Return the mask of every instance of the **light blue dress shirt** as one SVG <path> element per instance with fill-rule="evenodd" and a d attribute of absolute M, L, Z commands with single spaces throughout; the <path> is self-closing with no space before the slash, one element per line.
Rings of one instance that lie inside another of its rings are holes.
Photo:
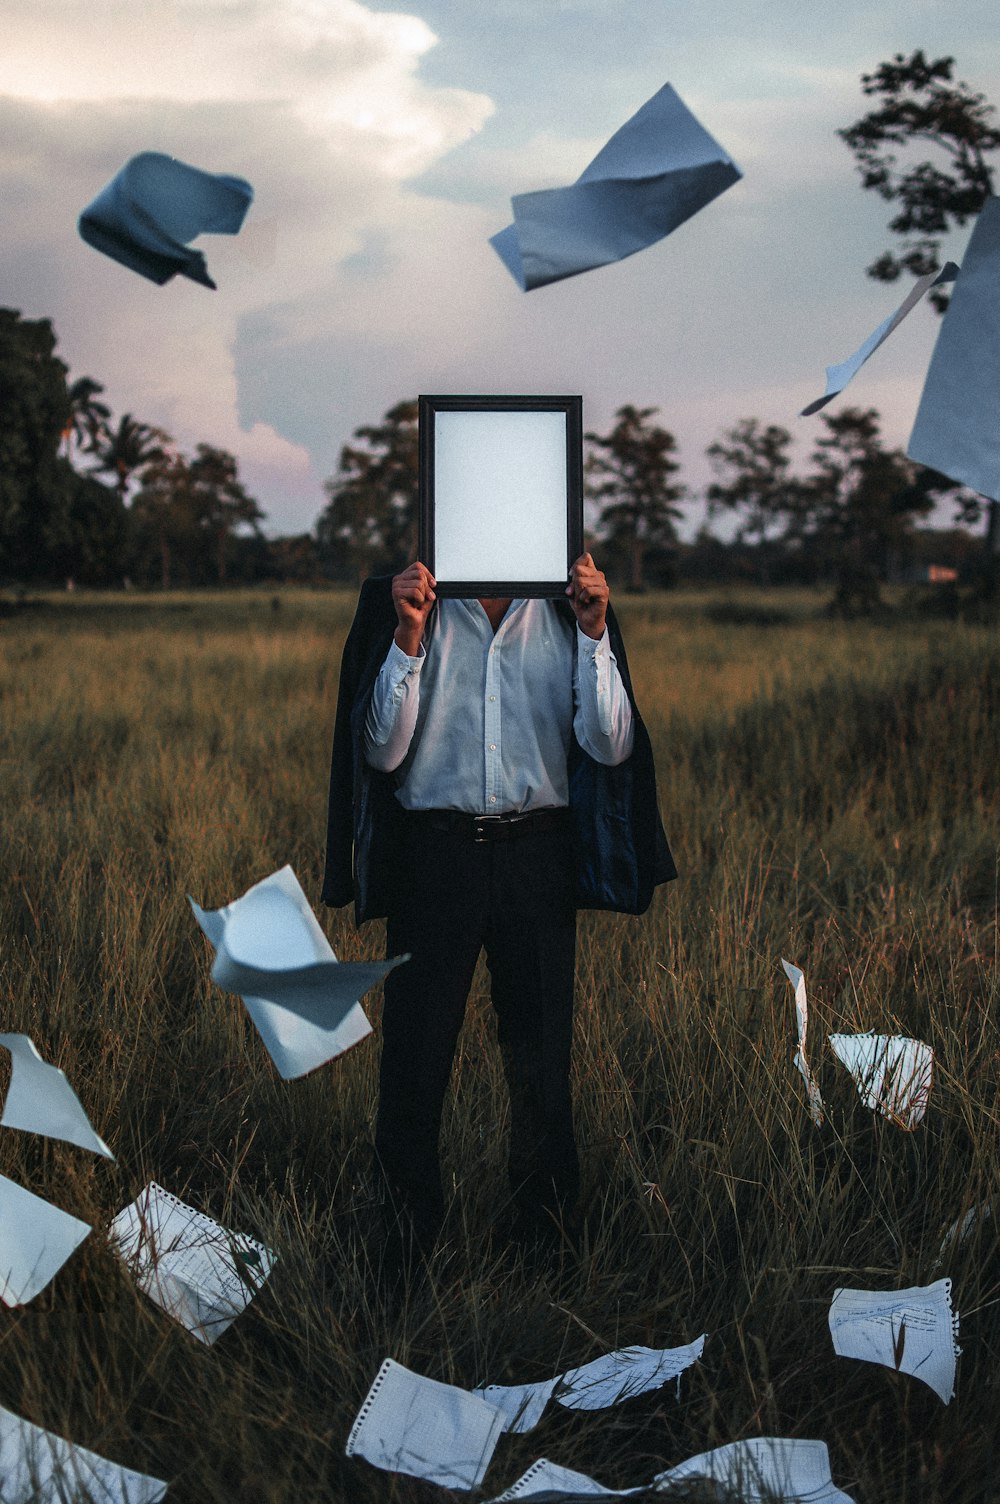
<path fill-rule="evenodd" d="M 406 809 L 449 809 L 475 814 L 521 813 L 569 804 L 567 761 L 572 735 L 596 761 L 613 766 L 630 756 L 633 740 L 632 712 L 606 632 L 598 642 L 563 620 L 550 600 L 513 600 L 496 632 L 477 599 L 440 599 L 428 623 L 420 655 L 411 659 L 393 643 L 376 681 L 366 721 L 364 747 L 368 763 L 385 772 L 400 772 L 396 796 Z"/>

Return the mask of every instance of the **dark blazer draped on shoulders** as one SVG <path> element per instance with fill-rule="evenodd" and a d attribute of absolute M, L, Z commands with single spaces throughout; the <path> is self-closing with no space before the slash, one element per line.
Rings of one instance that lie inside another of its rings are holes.
<path fill-rule="evenodd" d="M 395 797 L 396 777 L 371 768 L 363 754 L 363 732 L 372 690 L 398 624 L 391 596 L 391 576 L 365 580 L 343 654 L 334 732 L 329 800 L 327 850 L 322 900 L 335 908 L 354 900 L 356 923 L 384 916 L 388 911 L 404 813 Z M 607 621 L 610 643 L 633 710 L 634 746 L 629 759 L 613 768 L 596 762 L 572 739 L 569 758 L 569 795 L 576 849 L 577 906 L 641 914 L 649 905 L 655 885 L 677 876 L 659 815 L 650 740 L 635 703 L 624 646 L 613 610 L 609 607 Z M 575 626 L 575 618 L 567 600 L 557 600 L 554 606 Z"/>

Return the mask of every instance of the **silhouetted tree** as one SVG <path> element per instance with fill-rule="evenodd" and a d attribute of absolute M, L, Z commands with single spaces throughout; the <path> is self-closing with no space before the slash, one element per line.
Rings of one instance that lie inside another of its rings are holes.
<path fill-rule="evenodd" d="M 741 420 L 706 451 L 714 472 L 720 478 L 707 489 L 710 517 L 723 509 L 734 511 L 739 518 L 736 540 L 757 546 L 762 581 L 767 581 L 766 544 L 769 538 L 795 525 L 801 518 L 805 500 L 802 486 L 792 475 L 790 454 L 791 434 L 785 428 L 775 425 L 762 426 L 756 418 Z"/>
<path fill-rule="evenodd" d="M 49 319 L 25 320 L 17 310 L 0 308 L 0 574 L 20 580 L 49 578 L 59 567 L 57 560 L 71 542 L 69 514 L 76 478 L 66 459 L 59 455 L 60 439 L 70 415 L 66 365 L 55 354 L 56 338 Z"/>
<path fill-rule="evenodd" d="M 613 546 L 624 547 L 628 556 L 628 588 L 634 592 L 644 590 L 646 557 L 650 552 L 676 549 L 677 537 L 674 522 L 683 514 L 675 504 L 685 493 L 686 487 L 669 479 L 678 471 L 675 440 L 672 434 L 650 420 L 659 410 L 625 405 L 616 411 L 616 424 L 606 436 L 588 432 L 585 437 L 592 447 L 585 464 L 589 495 L 601 505 L 597 532 Z"/>
<path fill-rule="evenodd" d="M 193 528 L 188 465 L 183 455 L 173 449 L 161 449 L 160 454 L 143 467 L 141 487 L 133 497 L 129 512 L 135 570 L 141 576 L 148 575 L 154 560 L 159 569 L 159 583 L 163 589 L 169 589 L 174 582 L 174 565 L 178 552 L 190 545 Z"/>
<path fill-rule="evenodd" d="M 120 584 L 128 569 L 130 546 L 129 514 L 116 489 L 103 484 L 92 475 L 75 475 L 69 515 L 70 543 L 67 552 L 60 560 L 60 573 L 83 585 L 94 586 Z"/>
<path fill-rule="evenodd" d="M 807 482 L 812 538 L 833 568 L 837 584 L 834 607 L 846 615 L 865 614 L 880 605 L 880 581 L 886 578 L 893 555 L 912 528 L 915 520 L 931 511 L 942 477 L 912 462 L 899 449 L 887 450 L 881 446 L 879 414 L 873 409 L 847 408 L 837 413 L 821 415 L 828 433 L 817 440 L 812 458 L 815 470 Z"/>
<path fill-rule="evenodd" d="M 188 504 L 192 523 L 199 533 L 210 541 L 219 584 L 225 583 L 227 572 L 227 549 L 231 539 L 241 527 L 247 527 L 256 535 L 260 534 L 259 524 L 266 515 L 255 499 L 248 494 L 238 478 L 238 465 L 234 455 L 201 442 L 196 448 L 196 457 L 188 464 L 186 480 Z"/>
<path fill-rule="evenodd" d="M 995 111 L 982 94 L 973 93 L 965 83 L 953 83 L 954 58 L 944 57 L 928 61 L 920 49 L 907 58 L 900 54 L 862 77 L 862 92 L 881 101 L 878 107 L 838 133 L 856 156 L 864 187 L 876 190 L 885 200 L 902 206 L 888 228 L 903 239 L 901 255 L 886 250 L 868 269 L 868 274 L 880 280 L 895 280 L 904 269 L 920 276 L 940 266 L 941 235 L 975 217 L 993 190 L 992 171 L 985 158 L 1000 145 L 1000 130 L 991 123 Z M 936 157 L 901 166 L 893 147 L 907 147 L 924 142 L 935 148 Z"/>
<path fill-rule="evenodd" d="M 106 428 L 98 450 L 99 460 L 96 468 L 99 473 L 112 474 L 117 491 L 123 502 L 127 499 L 128 487 L 133 477 L 141 479 L 146 468 L 160 460 L 171 439 L 163 430 L 134 419 L 128 412 L 119 420 L 117 428 Z"/>
<path fill-rule="evenodd" d="M 986 157 L 1000 147 L 1000 129 L 993 123 L 995 108 L 963 82 L 953 83 L 954 58 L 948 56 L 928 61 L 920 49 L 907 58 L 900 53 L 861 78 L 863 93 L 880 101 L 880 106 L 838 133 L 855 154 L 864 185 L 902 208 L 888 228 L 903 239 L 902 255 L 887 251 L 868 268 L 868 275 L 881 280 L 895 280 L 904 268 L 919 276 L 939 266 L 942 235 L 974 218 L 993 191 L 993 171 Z M 994 499 L 977 503 L 966 493 L 960 506 L 959 519 L 970 522 L 986 515 L 986 544 L 990 582 L 995 589 L 1000 571 L 1000 502 Z M 911 146 L 926 143 L 936 150 L 936 160 L 922 160 L 901 168 L 893 148 Z M 940 312 L 947 306 L 947 295 L 935 288 L 929 296 Z"/>
<path fill-rule="evenodd" d="M 352 436 L 361 443 L 342 447 L 337 475 L 324 483 L 329 501 L 316 523 L 317 538 L 327 566 L 338 575 L 350 573 L 363 580 L 369 573 L 397 570 L 414 557 L 416 546 L 418 475 L 418 411 L 416 401 L 403 401 L 388 411 L 380 425 L 359 427 Z"/>
<path fill-rule="evenodd" d="M 69 418 L 61 436 L 66 456 L 72 461 L 85 454 L 99 456 L 107 440 L 110 410 L 106 404 L 97 400 L 104 387 L 88 375 L 77 379 L 69 387 L 68 392 L 70 407 Z"/>

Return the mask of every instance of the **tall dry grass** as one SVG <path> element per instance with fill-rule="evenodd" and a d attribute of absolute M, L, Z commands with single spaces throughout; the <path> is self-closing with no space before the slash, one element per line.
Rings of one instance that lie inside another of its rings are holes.
<path fill-rule="evenodd" d="M 538 1379 L 628 1342 L 666 1347 L 708 1332 L 705 1356 L 680 1385 L 601 1413 L 550 1411 L 535 1434 L 501 1440 L 482 1496 L 499 1492 L 540 1454 L 622 1487 L 722 1441 L 762 1433 L 820 1437 L 829 1443 L 835 1480 L 861 1504 L 990 1499 L 1000 1492 L 996 1418 L 1000 1369 L 1000 1209 L 937 1262 L 944 1229 L 998 1191 L 997 802 L 1000 642 L 991 628 L 905 619 L 853 625 L 825 620 L 815 597 L 652 597 L 620 604 L 638 696 L 654 740 L 665 821 L 682 875 L 641 920 L 591 913 L 580 920 L 575 1100 L 584 1167 L 585 1244 L 578 1265 L 559 1283 L 505 1256 L 504 1094 L 483 973 L 474 986 L 442 1137 L 452 1207 L 430 1280 L 394 1313 L 371 1299 L 369 1138 L 375 1101 L 377 1038 L 302 1082 L 280 1082 L 238 1001 L 215 990 L 185 894 L 216 907 L 287 861 L 314 900 L 320 883 L 330 731 L 341 648 L 354 603 L 345 596 L 286 592 L 277 611 L 260 595 L 53 599 L 0 621 L 0 1017 L 66 1070 L 118 1164 L 18 1132 L 0 1132 L 0 1170 L 97 1228 L 42 1297 L 2 1316 L 0 1403 L 111 1457 L 169 1478 L 174 1501 L 431 1500 L 442 1492 L 343 1457 L 350 1422 L 383 1356 L 460 1384 Z M 109 1218 L 151 1178 L 228 1224 L 261 1237 L 281 1256 L 266 1290 L 213 1349 L 204 1349 L 140 1297 L 106 1245 Z M 948 1273 L 963 1326 L 957 1398 L 946 1409 L 919 1380 L 834 1357 L 825 1320 L 835 1286 L 896 1287 L 925 1282 Z M 822 1042 L 829 1031 L 870 1029 L 919 1035 L 936 1049 L 936 1080 L 926 1121 L 911 1135 L 870 1114 Z M 810 1124 L 791 1062 L 795 1026 L 781 955 L 804 967 L 810 991 L 812 1048 L 829 1110 L 822 1129 Z M 320 914 L 341 959 L 381 954 L 380 927 L 355 934 L 346 912 Z"/>

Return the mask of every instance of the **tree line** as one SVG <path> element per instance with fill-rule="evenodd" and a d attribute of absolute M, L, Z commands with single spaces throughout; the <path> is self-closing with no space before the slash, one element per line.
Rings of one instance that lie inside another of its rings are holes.
<path fill-rule="evenodd" d="M 327 501 L 309 535 L 267 540 L 260 529 L 266 514 L 240 481 L 235 457 L 204 442 L 185 456 L 166 432 L 126 414 L 114 421 L 98 382 L 87 375 L 70 383 L 49 320 L 26 320 L 13 310 L 0 310 L 0 577 L 9 582 L 171 585 L 291 579 L 356 583 L 370 574 L 397 570 L 415 556 L 417 541 L 418 432 L 416 400 L 399 401 L 377 424 L 361 426 L 341 451 L 337 473 L 324 484 Z M 899 571 L 917 524 L 944 495 L 953 497 L 961 521 L 973 520 L 980 500 L 883 445 L 877 411 L 851 407 L 823 417 L 807 471 L 794 472 L 789 430 L 754 418 L 741 419 L 706 451 L 715 477 L 705 493 L 710 518 L 731 517 L 732 544 L 701 537 L 701 574 L 733 572 L 727 548 L 764 583 L 788 578 L 834 580 L 839 607 L 863 611 L 877 602 L 880 583 Z M 675 583 L 699 548 L 680 541 L 681 502 L 695 498 L 681 478 L 677 440 L 657 419 L 658 409 L 625 404 L 606 433 L 587 432 L 585 468 L 589 539 L 615 583 L 635 591 Z"/>
<path fill-rule="evenodd" d="M 793 472 L 790 431 L 754 418 L 742 419 L 707 450 L 715 478 L 706 491 L 709 515 L 733 518 L 735 549 L 751 559 L 757 579 L 823 579 L 835 582 L 837 605 L 846 611 L 863 611 L 878 603 L 880 583 L 901 571 L 917 524 L 945 496 L 955 500 L 959 520 L 970 521 L 979 501 L 940 475 L 908 460 L 902 451 L 883 446 L 878 412 L 852 407 L 821 418 L 824 430 L 815 443 L 808 472 Z M 585 468 L 589 539 L 610 576 L 631 591 L 673 584 L 698 545 L 682 545 L 677 529 L 689 491 L 681 479 L 676 437 L 657 422 L 657 408 L 624 405 L 607 433 L 587 432 Z M 326 483 L 328 502 L 316 525 L 318 554 L 329 576 L 347 581 L 396 570 L 415 555 L 417 524 L 417 403 L 407 400 L 393 407 L 378 425 L 360 428 L 341 452 L 338 474 Z M 720 539 L 704 552 L 719 563 Z"/>
<path fill-rule="evenodd" d="M 69 383 L 67 365 L 55 354 L 56 337 L 49 319 L 27 320 L 13 308 L 0 311 L 0 582 L 76 582 L 87 585 L 119 584 L 128 580 L 159 584 L 225 582 L 232 571 L 245 576 L 245 555 L 267 551 L 259 526 L 266 514 L 240 482 L 236 458 L 224 450 L 201 442 L 192 456 L 185 455 L 166 432 L 126 413 L 114 422 L 100 383 L 87 375 Z"/>

